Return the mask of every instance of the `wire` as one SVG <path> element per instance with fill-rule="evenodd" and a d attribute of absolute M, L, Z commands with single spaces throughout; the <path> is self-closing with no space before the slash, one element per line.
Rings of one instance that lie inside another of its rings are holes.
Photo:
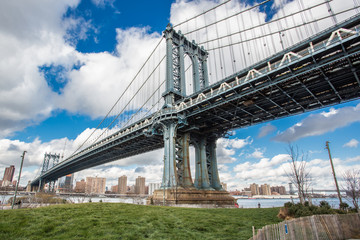
<path fill-rule="evenodd" d="M 279 30 L 274 32 L 272 32 L 263 36 L 256 37 L 249 39 L 233 43 L 233 45 L 239 44 L 261 38 L 268 36 L 269 36 L 283 32 L 299 27 L 303 26 L 306 24 L 314 23 L 314 22 L 322 20 L 333 17 L 334 16 L 327 16 L 322 18 L 321 18 L 311 21 L 307 23 L 305 23 L 291 27 L 288 28 L 283 30 Z M 230 46 L 229 43 L 228 45 L 221 46 L 214 48 L 206 50 L 208 51 L 212 51 Z M 354 10 L 357 8 L 351 8 L 334 14 L 335 16 L 352 10 Z"/>
<path fill-rule="evenodd" d="M 93 131 L 86 139 L 71 155 L 71 156 L 75 154 L 76 152 L 80 150 L 89 139 L 96 131 L 107 118 L 110 114 L 114 108 L 124 95 L 130 87 L 137 77 L 151 57 L 159 46 L 162 41 L 163 41 L 163 37 L 162 36 L 160 40 L 158 43 L 155 47 L 153 51 L 151 52 L 149 56 L 136 74 L 132 80 L 128 85 L 121 95 L 117 100 L 113 106 L 111 108 L 106 115 Z"/>
<path fill-rule="evenodd" d="M 233 35 L 252 30 L 259 27 L 273 23 L 274 23 L 283 19 L 287 18 L 305 11 L 310 10 L 314 8 L 322 5 L 327 3 L 321 3 L 310 7 L 306 9 L 301 10 L 293 13 L 276 19 L 271 21 L 260 24 L 256 26 L 251 27 L 238 32 L 232 33 L 228 35 L 220 37 L 218 38 L 225 38 Z M 218 40 L 217 38 L 214 39 L 198 43 L 199 45 L 201 44 L 205 44 L 205 43 Z"/>
<path fill-rule="evenodd" d="M 111 126 L 120 115 L 124 112 L 125 108 L 129 105 L 142 88 L 149 79 L 150 77 L 155 71 L 164 59 L 165 59 L 166 55 L 164 55 L 164 56 L 159 63 L 156 68 L 155 67 L 149 76 L 142 84 L 135 93 L 125 106 L 123 108 L 119 114 L 118 112 L 118 114 L 113 120 L 107 127 L 107 129 Z M 96 138 L 95 142 L 97 142 L 101 136 L 102 136 L 105 131 Z"/>
<path fill-rule="evenodd" d="M 173 26 L 173 28 L 177 27 L 194 19 L 211 11 L 214 10 L 219 7 L 223 5 L 228 3 L 229 2 L 233 0 L 228 0 L 224 2 L 220 4 L 219 4 L 214 7 L 207 10 L 202 13 L 195 16 L 182 22 L 177 24 Z"/>
<path fill-rule="evenodd" d="M 233 17 L 243 13 L 249 11 L 262 5 L 270 1 L 273 1 L 271 0 L 266 0 L 262 2 L 251 7 L 234 14 L 222 19 L 215 22 L 208 24 L 210 25 L 204 26 L 199 28 L 186 33 L 184 33 L 184 35 L 188 35 L 189 34 L 200 30 L 210 26 L 226 20 Z"/>

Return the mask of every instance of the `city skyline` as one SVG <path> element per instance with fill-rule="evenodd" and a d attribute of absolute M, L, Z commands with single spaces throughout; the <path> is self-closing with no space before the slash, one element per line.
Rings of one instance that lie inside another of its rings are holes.
<path fill-rule="evenodd" d="M 10 165 L 15 165 L 17 176 L 20 163 L 20 155 L 24 150 L 29 151 L 25 157 L 24 168 L 20 184 L 25 185 L 36 176 L 42 163 L 44 152 L 57 153 L 68 157 L 99 122 L 104 114 L 99 109 L 107 110 L 116 99 L 119 91 L 124 85 L 119 79 L 126 76 L 130 78 L 138 69 L 142 62 L 131 61 L 146 58 L 154 43 L 158 41 L 169 20 L 174 23 L 215 6 L 219 2 L 211 1 L 163 1 L 160 7 L 151 2 L 143 1 L 135 7 L 135 3 L 114 1 L 69 1 L 55 4 L 49 3 L 34 6 L 26 1 L 15 3 L 4 3 L 0 12 L 0 46 L 9 46 L 10 51 L 0 47 L 0 52 L 4 59 L 13 59 L 12 56 L 20 56 L 11 62 L 0 62 L 0 75 L 3 84 L 10 87 L 1 90 L 1 96 L 10 96 L 0 106 L 4 110 L 0 120 L 0 172 Z M 308 165 L 313 175 L 315 188 L 335 189 L 325 143 L 329 141 L 337 175 L 340 180 L 345 170 L 360 169 L 359 135 L 360 129 L 360 99 L 331 107 L 241 129 L 232 132 L 228 138 L 218 139 L 217 154 L 219 165 L 220 181 L 227 183 L 228 190 L 242 189 L 254 182 L 265 182 L 271 185 L 286 185 L 289 181 L 286 175 L 286 163 L 289 158 L 286 148 L 289 141 L 308 154 Z M 162 149 L 75 173 L 75 181 L 89 176 L 108 177 L 107 186 L 114 186 L 120 176 L 127 175 L 129 183 L 134 183 L 139 175 L 144 176 L 148 182 L 161 182 L 163 154 Z M 275 6 L 269 3 L 262 9 L 255 9 L 254 13 L 261 17 L 264 21 L 270 19 L 286 7 L 279 5 Z M 192 179 L 195 175 L 194 149 L 190 148 Z M 341 6 L 335 2 L 330 3 L 334 11 L 354 2 L 345 0 Z M 16 21 L 19 9 L 25 12 L 21 17 L 20 21 Z M 21 84 L 30 84 L 33 88 L 20 89 Z M 294 7 L 291 1 L 284 3 L 289 10 Z M 11 95 L 13 87 L 17 89 L 16 95 Z M 305 0 L 305 4 L 318 1 Z M 121 63 L 126 61 L 129 65 L 125 67 Z M 21 21 L 28 21 L 25 28 Z M 120 75 L 121 70 L 128 75 Z M 255 1 L 246 1 L 248 5 Z M 135 11 L 138 17 L 134 18 Z"/>

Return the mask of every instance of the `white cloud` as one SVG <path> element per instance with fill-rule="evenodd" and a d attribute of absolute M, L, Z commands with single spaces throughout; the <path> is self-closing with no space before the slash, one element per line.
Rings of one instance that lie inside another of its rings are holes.
<path fill-rule="evenodd" d="M 72 66 L 77 57 L 74 50 L 64 39 L 68 25 L 66 21 L 62 24 L 62 16 L 69 7 L 74 7 L 78 4 L 78 0 L 67 0 L 65 1 L 38 1 L 35 3 L 32 1 L 9 1 L 3 2 L 0 11 L 0 53 L 1 57 L 0 62 L 0 93 L 1 97 L 0 102 L 0 137 L 7 136 L 16 131 L 22 130 L 25 127 L 39 122 L 50 116 L 52 110 L 56 108 L 55 103 L 56 94 L 50 89 L 43 76 L 39 71 L 38 67 L 47 64 L 55 63 L 64 65 L 66 68 Z M 77 25 L 77 20 L 73 18 L 73 24 Z"/>
<path fill-rule="evenodd" d="M 283 142 L 292 142 L 297 140 L 301 138 L 312 136 L 321 135 L 325 133 L 333 131 L 338 128 L 347 126 L 355 122 L 360 122 L 360 103 L 356 107 L 345 107 L 337 109 L 336 110 L 332 108 L 327 112 L 323 112 L 318 114 L 312 114 L 300 122 L 291 127 L 275 136 L 272 140 Z"/>
<path fill-rule="evenodd" d="M 248 155 L 247 157 L 250 158 L 254 158 L 258 159 L 263 158 L 264 150 L 263 152 L 260 148 L 256 148 L 254 152 L 253 153 Z"/>
<path fill-rule="evenodd" d="M 270 134 L 276 130 L 276 127 L 269 123 L 267 124 L 266 125 L 261 127 L 260 129 L 257 137 L 260 138 L 264 137 Z"/>
<path fill-rule="evenodd" d="M 37 124 L 50 116 L 54 109 L 64 109 L 76 114 L 84 114 L 95 118 L 104 116 L 132 79 L 161 37 L 159 33 L 148 33 L 150 28 L 130 28 L 125 30 L 117 29 L 117 44 L 113 54 L 107 52 L 83 54 L 76 51 L 74 46 L 79 39 L 87 39 L 89 28 L 97 33 L 91 22 L 73 16 L 63 17 L 67 10 L 76 7 L 79 1 L 45 1 L 34 3 L 27 1 L 7 2 L 3 4 L 0 10 L 0 53 L 2 57 L 0 61 L 0 93 L 1 97 L 0 102 L 0 137 L 10 136 L 15 131 L 20 131 L 30 125 Z M 65 86 L 59 93 L 53 91 L 47 82 L 43 73 L 38 68 L 42 66 L 61 66 L 64 70 L 62 80 Z M 127 103 L 142 82 L 141 78 L 121 101 Z M 142 92 L 153 91 L 155 84 L 151 83 L 151 87 L 146 88 Z M 97 5 L 107 4 L 113 1 L 95 1 Z M 135 105 L 131 104 L 132 109 L 143 103 L 135 99 Z M 74 65 L 81 66 L 80 69 L 73 69 Z M 140 98 L 148 97 L 140 92 Z M 121 107 L 117 107 L 116 111 L 120 111 Z"/>
<path fill-rule="evenodd" d="M 94 4 L 99 7 L 103 7 L 107 5 L 113 6 L 113 2 L 114 4 L 115 0 L 91 0 L 93 3 Z"/>
<path fill-rule="evenodd" d="M 236 165 L 233 169 L 235 176 L 234 178 L 238 184 L 233 184 L 239 189 L 245 187 L 249 187 L 250 184 L 254 182 L 258 184 L 267 183 L 271 185 L 283 185 L 288 189 L 287 183 L 289 182 L 287 172 L 290 172 L 288 162 L 289 158 L 289 154 L 278 154 L 270 159 L 268 158 L 263 158 L 256 162 L 247 162 Z M 328 159 L 313 159 L 307 162 L 307 167 L 310 172 L 312 179 L 312 189 L 335 189 L 335 187 L 330 164 Z M 359 159 L 360 155 L 350 159 L 334 159 L 334 163 L 340 184 L 341 185 L 342 179 L 341 177 L 344 172 L 349 169 L 360 169 Z M 350 160 L 353 165 L 347 165 Z"/>
<path fill-rule="evenodd" d="M 359 141 L 355 139 L 351 139 L 351 140 L 343 145 L 343 147 L 357 148 L 357 147 L 359 143 Z"/>
<path fill-rule="evenodd" d="M 234 162 L 238 159 L 234 157 L 234 156 L 236 152 L 236 149 L 240 149 L 252 143 L 252 139 L 249 137 L 245 138 L 247 139 L 239 139 L 237 138 L 233 139 L 229 139 L 221 138 L 217 140 L 217 158 L 219 163 L 229 163 Z"/>

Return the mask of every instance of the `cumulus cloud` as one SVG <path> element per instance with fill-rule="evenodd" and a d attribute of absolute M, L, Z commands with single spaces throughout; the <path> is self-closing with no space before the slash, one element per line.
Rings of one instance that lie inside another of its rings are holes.
<path fill-rule="evenodd" d="M 52 110 L 56 108 L 55 103 L 56 94 L 51 90 L 39 69 L 39 66 L 56 62 L 60 63 L 69 68 L 73 65 L 77 57 L 73 47 L 66 43 L 64 39 L 68 23 L 65 19 L 62 25 L 62 16 L 68 8 L 77 6 L 79 0 L 68 0 L 64 1 L 38 1 L 36 4 L 32 1 L 8 1 L 3 3 L 0 12 L 0 52 L 1 56 L 0 63 L 0 95 L 2 96 L 0 100 L 0 137 L 7 136 L 28 126 L 39 122 L 50 116 Z M 77 19 L 73 19 L 73 26 L 78 23 Z"/>
<path fill-rule="evenodd" d="M 351 139 L 351 140 L 343 145 L 343 147 L 357 148 L 357 147 L 359 143 L 359 141 L 355 139 Z"/>
<path fill-rule="evenodd" d="M 260 138 L 264 137 L 270 134 L 276 130 L 276 127 L 269 123 L 267 124 L 266 125 L 261 127 L 260 129 L 257 137 Z"/>
<path fill-rule="evenodd" d="M 260 184 L 267 183 L 273 185 L 284 185 L 287 189 L 287 184 L 289 181 L 287 174 L 291 170 L 288 161 L 291 157 L 287 154 L 278 154 L 271 158 L 263 158 L 254 162 L 246 162 L 236 165 L 233 169 L 236 181 L 234 182 L 234 186 L 240 187 L 249 187 L 249 184 L 254 182 Z M 310 172 L 312 179 L 312 187 L 315 189 L 335 189 L 331 168 L 328 159 L 312 159 L 307 162 L 307 167 Z M 358 160 L 360 156 L 347 159 L 334 159 L 336 170 L 340 175 L 350 169 L 359 169 L 360 165 Z M 346 164 L 351 160 L 352 165 Z M 342 181 L 340 177 L 339 179 L 340 183 Z"/>
<path fill-rule="evenodd" d="M 150 29 L 146 27 L 142 28 L 117 29 L 117 44 L 113 53 L 104 52 L 83 54 L 75 50 L 75 46 L 78 40 L 87 39 L 89 29 L 97 34 L 96 30 L 90 21 L 85 21 L 83 18 L 65 14 L 69 8 L 74 8 L 79 4 L 78 0 L 68 1 L 43 1 L 35 4 L 30 1 L 9 2 L 2 4 L 0 11 L 0 52 L 2 57 L 0 61 L 0 93 L 2 97 L 0 101 L 0 109 L 2 113 L 0 117 L 0 137 L 5 137 L 30 125 L 37 124 L 50 116 L 55 109 L 63 109 L 76 114 L 84 114 L 95 118 L 104 116 L 133 78 L 139 68 L 161 37 L 160 33 L 149 33 Z M 52 84 L 41 67 L 55 67 L 63 70 L 59 74 L 61 78 L 55 75 L 55 81 L 64 86 L 57 91 L 51 88 Z M 123 102 L 128 102 L 138 88 L 143 79 L 140 79 L 124 98 Z M 100 6 L 107 4 L 111 5 L 112 1 L 101 0 L 93 2 Z M 155 84 L 150 83 L 152 87 L 143 90 L 153 91 Z M 132 107 L 132 109 L 143 103 L 143 99 Z M 116 111 L 122 110 L 119 106 Z M 142 94 L 144 99 L 147 95 Z"/>
<path fill-rule="evenodd" d="M 258 159 L 263 158 L 264 150 L 260 149 L 261 148 L 256 148 L 252 154 L 248 154 L 247 158 L 254 158 Z"/>
<path fill-rule="evenodd" d="M 355 122 L 360 122 L 360 103 L 354 107 L 345 107 L 337 109 L 331 108 L 328 112 L 324 112 L 317 114 L 312 114 L 300 122 L 291 127 L 275 136 L 273 140 L 281 142 L 292 142 L 305 137 L 321 135 L 327 132 L 335 131 L 335 129 L 347 126 Z"/>
<path fill-rule="evenodd" d="M 114 4 L 115 0 L 91 0 L 93 3 L 94 4 L 99 7 L 105 7 L 107 5 L 113 6 L 113 2 Z"/>
<path fill-rule="evenodd" d="M 229 163 L 234 162 L 238 159 L 234 156 L 236 154 L 236 150 L 244 147 L 251 144 L 253 140 L 249 137 L 248 137 L 244 139 L 239 139 L 237 138 L 233 139 L 229 139 L 221 138 L 217 140 L 217 158 L 219 163 Z"/>

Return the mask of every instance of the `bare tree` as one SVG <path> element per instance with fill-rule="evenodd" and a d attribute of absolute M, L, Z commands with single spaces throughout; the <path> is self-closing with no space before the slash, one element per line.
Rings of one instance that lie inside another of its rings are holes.
<path fill-rule="evenodd" d="M 311 177 L 310 172 L 307 168 L 307 157 L 308 156 L 303 153 L 300 154 L 297 146 L 293 146 L 289 144 L 288 149 L 288 153 L 290 157 L 288 161 L 290 166 L 290 172 L 286 172 L 289 179 L 296 187 L 298 191 L 298 194 L 300 201 L 301 204 L 304 204 L 309 189 L 312 181 Z"/>
<path fill-rule="evenodd" d="M 353 203 L 354 208 L 358 211 L 359 211 L 360 188 L 360 170 L 356 170 L 352 169 L 354 170 L 349 170 L 344 173 L 343 176 L 344 182 L 343 189 L 346 191 L 346 195 L 349 200 Z"/>

